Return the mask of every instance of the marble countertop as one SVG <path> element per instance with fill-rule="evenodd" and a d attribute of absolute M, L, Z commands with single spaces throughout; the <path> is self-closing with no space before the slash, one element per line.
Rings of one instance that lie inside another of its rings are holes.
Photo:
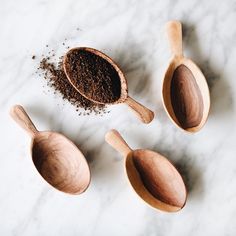
<path fill-rule="evenodd" d="M 24 0 L 20 1 L 2 0 L 0 10 L 0 105 L 1 139 L 0 156 L 0 235 L 35 235 L 81 235 L 85 236 L 100 235 L 154 236 L 195 235 L 236 235 L 235 215 L 236 211 L 236 135 L 235 131 L 236 85 L 235 72 L 236 50 L 235 44 L 236 34 L 236 2 L 215 0 L 203 1 L 194 0 L 190 1 L 146 1 L 70 0 L 66 1 Z M 62 42 L 66 37 L 68 46 L 89 46 L 101 50 L 113 58 L 126 74 L 129 86 L 129 93 L 139 101 L 155 111 L 156 116 L 154 121 L 148 125 L 143 124 L 123 105 L 109 106 L 110 113 L 101 117 L 93 115 L 85 117 L 78 116 L 73 106 L 61 100 L 60 96 L 47 91 L 44 81 L 34 74 L 39 63 L 40 55 L 47 52 L 47 44 L 59 54 L 66 51 Z M 161 100 L 161 88 L 163 75 L 170 59 L 170 51 L 165 35 L 164 26 L 167 20 L 179 19 L 183 22 L 185 55 L 193 59 L 203 71 L 209 84 L 212 103 L 208 122 L 201 131 L 193 135 L 185 133 L 174 126 L 165 113 Z M 161 153 L 169 158 L 178 168 L 185 180 L 189 192 L 187 204 L 180 212 L 172 214 L 153 210 L 143 203 L 131 189 L 126 179 L 123 158 L 104 142 L 104 135 L 110 128 L 117 128 L 132 148 L 147 148 Z M 88 160 L 91 169 L 92 179 L 90 187 L 84 194 L 77 196 L 66 195 L 50 187 L 41 177 L 34 168 L 29 151 L 30 139 L 25 132 L 14 123 L 8 114 L 10 107 L 15 104 L 23 104 L 39 130 L 54 130 L 64 134 L 75 142 L 83 152 Z M 32 61 L 31 56 L 36 54 L 36 59 Z"/>

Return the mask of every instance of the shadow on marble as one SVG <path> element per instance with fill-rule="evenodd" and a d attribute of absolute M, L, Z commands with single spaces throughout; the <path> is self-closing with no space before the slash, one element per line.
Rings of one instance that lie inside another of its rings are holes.
<path fill-rule="evenodd" d="M 40 131 L 44 131 L 44 130 L 40 128 L 36 122 L 34 122 L 35 118 L 34 120 L 33 117 L 37 118 L 38 122 L 39 120 L 41 124 L 45 124 L 45 126 L 49 127 L 47 130 L 60 133 L 64 135 L 72 141 L 79 149 L 85 156 L 85 154 L 87 151 L 88 150 L 83 150 L 83 148 L 81 148 L 83 140 L 79 141 L 78 138 L 73 138 L 71 134 L 65 129 L 60 128 L 61 126 L 61 120 L 59 119 L 54 115 L 51 113 L 50 115 L 45 109 L 45 108 L 37 104 L 37 107 L 36 105 L 30 106 L 32 105 L 26 106 L 25 107 L 26 111 L 28 112 L 30 117 L 32 116 L 32 119 L 35 124 L 36 128 L 40 129 L 38 130 Z"/>
<path fill-rule="evenodd" d="M 199 66 L 206 78 L 209 87 L 211 100 L 211 104 L 209 116 L 215 115 L 218 116 L 225 116 L 233 118 L 233 100 L 229 84 L 226 76 L 220 69 L 213 65 L 209 58 L 204 57 L 198 38 L 202 36 L 196 34 L 195 26 L 184 21 L 183 26 L 183 37 L 184 47 L 188 49 L 191 55 L 191 59 Z"/>
<path fill-rule="evenodd" d="M 91 171 L 91 177 L 92 181 L 94 184 L 98 184 L 99 187 L 104 188 L 110 187 L 119 182 L 122 176 L 122 179 L 125 175 L 124 168 L 124 164 L 122 159 L 118 160 L 114 160 L 114 159 L 112 154 L 104 155 L 106 153 L 101 153 L 100 155 L 96 155 L 96 160 L 92 161 L 94 162 L 89 162 L 90 169 Z"/>
<path fill-rule="evenodd" d="M 198 198 L 196 199 L 200 199 L 204 197 L 204 183 L 202 178 L 202 174 L 199 168 L 197 168 L 196 163 L 192 163 L 192 160 L 186 157 L 183 158 L 174 163 L 175 167 L 176 167 L 183 178 L 184 181 L 188 192 L 188 198 L 193 199 Z"/>
<path fill-rule="evenodd" d="M 147 94 L 149 94 L 151 90 L 152 83 L 151 78 L 151 73 L 148 69 L 148 61 L 145 60 L 146 56 L 145 51 L 139 46 L 141 45 L 137 45 L 135 43 L 131 43 L 124 45 L 123 49 L 116 50 L 116 53 L 113 58 L 115 62 L 116 62 L 123 72 L 128 82 L 128 88 L 129 92 L 131 95 L 135 94 L 137 98 L 138 97 L 147 97 Z"/>
<path fill-rule="evenodd" d="M 38 104 L 36 105 L 28 105 L 24 106 L 24 107 L 35 125 L 38 130 L 39 128 L 39 131 L 45 131 L 41 129 L 37 123 L 36 120 L 40 122 L 41 126 L 44 125 L 51 128 L 47 129 L 51 131 L 60 132 L 56 130 L 55 131 L 55 127 L 57 127 L 59 122 L 57 121 L 59 120 L 54 119 L 54 117 L 48 114 L 44 106 Z"/>

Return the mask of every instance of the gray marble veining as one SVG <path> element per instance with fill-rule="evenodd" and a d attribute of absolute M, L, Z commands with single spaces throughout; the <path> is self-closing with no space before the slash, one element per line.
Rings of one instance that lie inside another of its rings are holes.
<path fill-rule="evenodd" d="M 0 235 L 81 235 L 85 236 L 104 235 L 172 236 L 177 235 L 236 235 L 235 215 L 236 211 L 236 163 L 235 159 L 236 147 L 235 143 L 236 137 L 235 129 L 236 89 L 235 71 L 236 49 L 235 45 L 236 33 L 235 23 L 236 19 L 236 4 L 235 0 L 223 1 L 216 0 L 202 1 L 193 0 L 173 1 L 148 1 L 71 0 L 65 1 L 24 0 L 20 1 L 2 0 L 0 10 L 0 108 L 1 133 L 0 164 L 1 189 L 0 194 Z M 103 117 L 93 116 L 79 117 L 72 106 L 61 100 L 60 96 L 47 92 L 44 81 L 34 74 L 39 62 L 40 55 L 47 52 L 46 43 L 59 55 L 66 51 L 62 43 L 66 37 L 69 47 L 83 45 L 97 48 L 111 56 L 120 66 L 127 76 L 130 94 L 138 100 L 155 111 L 157 118 L 149 125 L 141 124 L 124 105 L 110 107 L 111 112 Z M 163 75 L 170 59 L 170 53 L 164 30 L 165 21 L 176 19 L 183 21 L 185 55 L 193 59 L 203 71 L 210 85 L 212 106 L 207 124 L 199 133 L 192 135 L 184 133 L 173 125 L 164 111 L 161 100 L 161 87 Z M 149 209 L 133 192 L 128 184 L 125 176 L 122 158 L 104 142 L 104 134 L 111 128 L 117 128 L 133 148 L 148 148 L 162 153 L 175 163 L 184 177 L 189 191 L 188 201 L 184 209 L 175 215 Z M 92 181 L 88 191 L 79 196 L 66 195 L 55 190 L 42 180 L 34 168 L 29 153 L 30 138 L 9 118 L 8 110 L 15 103 L 23 104 L 40 130 L 55 130 L 63 133 L 76 142 L 88 159 L 92 174 Z M 34 53 L 37 60 L 30 59 Z"/>

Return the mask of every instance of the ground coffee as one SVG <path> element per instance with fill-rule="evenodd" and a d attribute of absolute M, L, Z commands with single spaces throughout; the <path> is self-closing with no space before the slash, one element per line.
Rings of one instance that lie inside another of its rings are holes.
<path fill-rule="evenodd" d="M 63 69 L 62 62 L 62 58 L 59 58 L 59 62 L 55 63 L 51 62 L 51 57 L 50 55 L 48 56 L 44 56 L 40 62 L 40 65 L 38 69 L 38 73 L 44 77 L 47 82 L 47 85 L 53 88 L 55 92 L 59 92 L 62 96 L 63 99 L 68 101 L 77 108 L 75 109 L 80 112 L 79 115 L 83 114 L 84 115 L 89 115 L 92 111 L 96 114 L 101 114 L 105 112 L 105 106 L 101 104 L 98 104 L 94 103 L 87 99 L 74 89 L 74 88 L 69 82 L 67 78 Z M 80 109 L 80 108 L 84 108 L 84 112 Z M 52 55 L 52 52 L 48 53 Z M 52 56 L 55 56 L 54 52 Z M 35 59 L 35 57 L 33 58 L 31 59 Z"/>
<path fill-rule="evenodd" d="M 101 57 L 91 52 L 83 50 L 74 50 L 68 54 L 66 66 L 66 71 L 72 82 L 76 87 L 79 91 L 87 97 L 95 101 L 103 103 L 111 103 L 116 101 L 120 98 L 121 92 L 121 85 L 119 76 L 117 72 L 113 66 L 107 61 Z"/>

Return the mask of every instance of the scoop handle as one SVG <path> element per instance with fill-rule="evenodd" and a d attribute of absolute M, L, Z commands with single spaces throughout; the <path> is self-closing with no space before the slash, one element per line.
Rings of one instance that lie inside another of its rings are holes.
<path fill-rule="evenodd" d="M 149 123 L 153 120 L 154 116 L 154 113 L 150 110 L 130 97 L 128 96 L 125 102 L 135 113 L 138 117 L 143 123 Z"/>
<path fill-rule="evenodd" d="M 110 145 L 116 150 L 124 156 L 126 157 L 128 154 L 128 153 L 132 151 L 132 150 L 125 141 L 117 130 L 113 129 L 106 133 L 105 138 L 106 142 Z"/>
<path fill-rule="evenodd" d="M 166 25 L 166 29 L 169 42 L 171 49 L 172 54 L 175 56 L 181 56 L 183 55 L 182 48 L 182 26 L 180 21 L 168 21 Z"/>
<path fill-rule="evenodd" d="M 15 105 L 11 108 L 10 113 L 10 115 L 22 128 L 28 132 L 31 137 L 35 136 L 35 135 L 38 131 L 33 123 L 22 106 L 20 105 Z"/>

